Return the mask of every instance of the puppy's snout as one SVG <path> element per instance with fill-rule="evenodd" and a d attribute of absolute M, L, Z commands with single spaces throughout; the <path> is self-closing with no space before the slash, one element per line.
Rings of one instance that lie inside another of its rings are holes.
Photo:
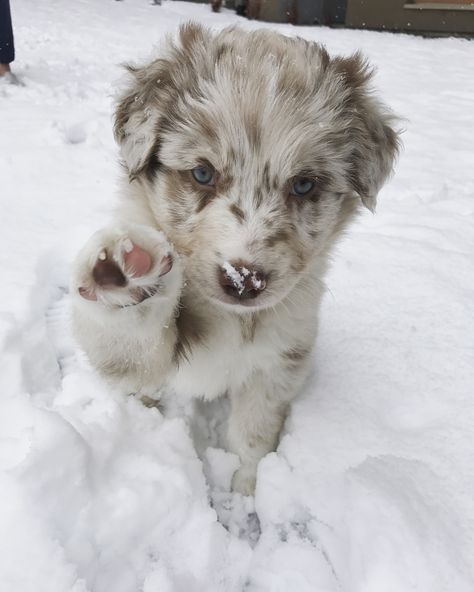
<path fill-rule="evenodd" d="M 222 288 L 226 294 L 239 300 L 252 299 L 256 298 L 265 290 L 267 283 L 267 277 L 264 272 L 250 265 L 241 262 L 235 263 L 226 262 L 219 270 L 219 281 Z"/>

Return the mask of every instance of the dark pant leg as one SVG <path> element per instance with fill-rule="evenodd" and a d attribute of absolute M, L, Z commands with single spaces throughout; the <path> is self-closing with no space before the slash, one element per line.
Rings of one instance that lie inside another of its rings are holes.
<path fill-rule="evenodd" d="M 13 61 L 15 56 L 12 26 L 10 9 L 9 0 L 0 0 L 0 63 L 7 64 Z"/>

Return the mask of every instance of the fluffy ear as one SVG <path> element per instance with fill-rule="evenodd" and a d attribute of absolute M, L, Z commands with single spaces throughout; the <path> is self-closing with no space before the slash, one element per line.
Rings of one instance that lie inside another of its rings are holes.
<path fill-rule="evenodd" d="M 127 66 L 130 77 L 130 83 L 124 94 L 120 98 L 116 108 L 114 130 L 115 138 L 121 149 L 121 153 L 130 178 L 134 178 L 143 172 L 148 172 L 153 165 L 157 165 L 157 156 L 159 145 L 159 124 L 162 113 L 162 106 L 169 85 L 168 64 L 165 60 L 157 60 L 141 68 Z"/>
<path fill-rule="evenodd" d="M 351 113 L 351 120 L 348 131 L 351 137 L 353 146 L 350 161 L 349 181 L 352 188 L 360 197 L 364 205 L 371 211 L 375 210 L 377 194 L 392 171 L 400 146 L 398 133 L 392 127 L 397 120 L 382 103 L 374 97 L 369 83 L 373 75 L 373 71 L 361 54 L 357 53 L 349 58 L 337 58 L 333 61 L 337 73 L 345 84 L 347 95 L 346 100 Z"/>
<path fill-rule="evenodd" d="M 163 49 L 164 59 L 157 59 L 142 67 L 127 66 L 130 77 L 130 84 L 119 100 L 115 114 L 114 132 L 131 179 L 143 173 L 151 176 L 159 164 L 158 157 L 160 132 L 163 122 L 172 118 L 172 113 L 179 95 L 179 89 L 192 89 L 195 82 L 194 60 L 206 52 L 206 40 L 210 34 L 205 28 L 193 23 L 189 23 L 180 27 L 178 39 L 174 42 L 168 38 Z"/>

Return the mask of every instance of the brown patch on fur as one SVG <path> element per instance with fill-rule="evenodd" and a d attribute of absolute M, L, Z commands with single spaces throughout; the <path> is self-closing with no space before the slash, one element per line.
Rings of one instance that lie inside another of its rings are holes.
<path fill-rule="evenodd" d="M 367 60 L 358 52 L 357 52 L 348 58 L 338 57 L 332 60 L 332 65 L 335 72 L 341 76 L 345 82 L 355 89 L 363 87 L 372 78 L 374 70 L 369 64 Z"/>
<path fill-rule="evenodd" d="M 370 89 L 368 85 L 373 75 L 374 70 L 363 56 L 358 52 L 348 58 L 336 58 L 332 61 L 330 66 L 333 72 L 341 78 L 345 86 L 349 91 L 344 100 L 345 106 L 352 114 L 352 121 L 347 127 L 346 135 L 351 139 L 354 146 L 348 165 L 347 179 L 352 188 L 361 196 L 365 205 L 371 209 L 375 203 L 375 197 L 392 168 L 393 162 L 399 152 L 399 140 L 398 135 L 389 124 L 393 122 L 393 117 L 382 109 L 375 109 L 369 98 Z"/>
<path fill-rule="evenodd" d="M 156 174 L 160 168 L 160 163 L 158 155 L 159 149 L 159 140 L 157 139 L 146 160 L 143 166 L 139 170 L 135 172 L 135 175 L 143 174 L 148 181 L 151 182 L 155 179 Z"/>
<path fill-rule="evenodd" d="M 180 27 L 179 35 L 182 47 L 185 52 L 191 52 L 196 42 L 204 40 L 205 36 L 205 32 L 204 28 L 194 23 L 186 23 Z"/>
<path fill-rule="evenodd" d="M 243 211 L 237 204 L 233 203 L 230 207 L 230 210 L 239 222 L 242 223 L 245 219 L 245 214 Z"/>
<path fill-rule="evenodd" d="M 391 127 L 385 124 L 377 127 L 364 113 L 362 104 L 358 127 L 353 133 L 357 140 L 357 147 L 353 150 L 350 160 L 350 167 L 347 177 L 352 188 L 363 198 L 370 198 L 377 193 L 380 185 L 391 171 L 393 160 L 397 155 L 400 147 L 398 135 Z M 377 163 L 377 171 L 374 175 L 374 162 Z"/>
<path fill-rule="evenodd" d="M 264 166 L 263 173 L 263 182 L 265 190 L 268 194 L 270 191 L 270 179 L 269 166 L 269 162 L 267 161 Z"/>
<path fill-rule="evenodd" d="M 184 360 L 188 361 L 188 346 L 182 341 L 178 338 L 175 344 L 173 354 L 173 362 L 178 366 Z"/>
<path fill-rule="evenodd" d="M 298 363 L 307 358 L 311 350 L 307 347 L 301 346 L 295 346 L 281 353 L 281 357 L 286 361 L 294 364 Z"/>
<path fill-rule="evenodd" d="M 218 47 L 216 51 L 216 62 L 218 62 L 228 54 L 232 53 L 232 48 L 229 44 L 225 43 L 221 43 Z"/>
<path fill-rule="evenodd" d="M 211 119 L 209 118 L 209 114 L 205 111 L 195 110 L 193 114 L 193 123 L 199 126 L 200 131 L 208 144 L 213 145 L 217 145 L 219 140 L 218 132 L 216 130 Z"/>
<path fill-rule="evenodd" d="M 127 69 L 133 78 L 133 83 L 117 105 L 115 113 L 114 134 L 117 142 L 122 145 L 133 132 L 126 131 L 126 127 L 131 117 L 139 115 L 140 119 L 138 126 L 145 124 L 149 117 L 149 108 L 158 102 L 164 110 L 171 93 L 175 89 L 171 75 L 171 65 L 167 60 L 159 59 L 146 66 L 141 68 L 128 65 Z M 157 139 L 143 160 L 143 165 L 137 169 L 128 171 L 131 181 L 143 173 L 147 179 L 152 180 L 159 166 L 158 155 L 159 147 L 160 125 L 155 131 Z"/>
<path fill-rule="evenodd" d="M 330 58 L 329 54 L 326 49 L 322 46 L 318 46 L 321 63 L 321 69 L 322 73 L 325 73 L 328 67 L 330 62 Z"/>
<path fill-rule="evenodd" d="M 221 193 L 225 193 L 229 190 L 233 183 L 234 179 L 227 168 L 221 172 L 223 173 L 218 176 L 217 183 L 217 190 Z"/>
<path fill-rule="evenodd" d="M 351 159 L 351 167 L 348 173 L 348 180 L 351 186 L 358 195 L 362 196 L 367 195 L 368 191 L 368 186 L 366 182 L 365 184 L 360 174 L 361 167 L 360 164 L 363 159 L 362 154 L 358 151 L 353 151 Z"/>
<path fill-rule="evenodd" d="M 132 75 L 134 79 L 134 84 L 118 104 L 115 113 L 114 131 L 116 139 L 120 142 L 124 138 L 125 134 L 124 128 L 128 122 L 131 116 L 139 112 L 143 111 L 145 107 L 151 105 L 160 95 L 163 91 L 168 92 L 170 87 L 174 87 L 170 73 L 171 65 L 167 60 L 159 59 L 142 68 L 139 68 L 129 65 L 125 67 Z M 143 121 L 146 121 L 146 115 L 143 113 Z"/>
<path fill-rule="evenodd" d="M 115 136 L 118 142 L 121 142 L 124 138 L 126 134 L 125 133 L 124 128 L 130 117 L 131 113 L 131 108 L 135 101 L 133 96 L 128 95 L 119 103 L 115 112 L 115 119 L 114 130 Z"/>
<path fill-rule="evenodd" d="M 189 307 L 184 306 L 179 308 L 178 315 L 176 319 L 177 337 L 173 357 L 174 362 L 178 365 L 182 360 L 188 360 L 194 345 L 198 344 L 202 344 L 205 339 L 207 333 L 205 320 L 192 311 Z"/>
<path fill-rule="evenodd" d="M 181 224 L 187 216 L 183 209 L 179 207 L 176 203 L 170 203 L 169 206 L 169 210 L 171 221 L 174 226 L 177 226 Z"/>
<path fill-rule="evenodd" d="M 277 244 L 281 242 L 285 242 L 285 243 L 289 242 L 291 237 L 287 231 L 283 229 L 278 229 L 275 233 L 265 238 L 264 243 L 266 247 L 272 248 Z"/>
<path fill-rule="evenodd" d="M 257 324 L 257 315 L 252 313 L 248 313 L 250 314 L 243 315 L 239 317 L 240 324 L 242 341 L 244 343 L 250 343 L 254 341 Z"/>
<path fill-rule="evenodd" d="M 181 223 L 190 216 L 194 206 L 194 212 L 199 213 L 216 197 L 216 186 L 205 186 L 198 183 L 194 178 L 190 170 L 181 171 L 177 171 L 166 169 L 166 174 L 167 192 L 172 198 L 168 202 L 170 212 L 175 223 Z M 188 197 L 190 193 L 197 196 L 197 203 Z"/>
<path fill-rule="evenodd" d="M 214 198 L 216 195 L 215 191 L 206 191 L 201 189 L 201 190 L 197 192 L 198 202 L 195 211 L 196 213 L 200 213 Z"/>
<path fill-rule="evenodd" d="M 163 171 L 166 176 L 166 193 L 172 198 L 167 201 L 173 225 L 179 225 L 191 215 L 190 204 L 185 191 L 186 185 L 190 186 L 187 171 L 175 171 L 167 169 Z"/>
<path fill-rule="evenodd" d="M 277 93 L 281 95 L 286 95 L 288 98 L 302 96 L 308 91 L 308 80 L 300 71 L 288 68 L 284 69 L 280 70 L 277 85 Z"/>
<path fill-rule="evenodd" d="M 311 198 L 314 200 L 318 200 L 322 193 L 330 190 L 331 186 L 334 182 L 333 177 L 329 172 L 323 170 L 319 170 L 317 174 L 315 180 L 315 188 L 311 194 Z"/>
<path fill-rule="evenodd" d="M 257 209 L 262 205 L 263 201 L 263 193 L 262 188 L 258 187 L 255 189 L 254 196 L 254 202 L 255 206 Z"/>
<path fill-rule="evenodd" d="M 246 131 L 248 140 L 251 148 L 256 152 L 258 151 L 261 143 L 261 132 L 262 132 L 259 121 L 259 116 L 257 112 L 252 110 L 253 111 L 247 111 L 244 116 L 244 124 Z"/>

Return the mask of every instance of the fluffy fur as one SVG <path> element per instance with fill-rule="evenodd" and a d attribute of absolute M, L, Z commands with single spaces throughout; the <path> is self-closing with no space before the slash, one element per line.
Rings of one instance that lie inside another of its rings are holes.
<path fill-rule="evenodd" d="M 211 399 L 227 392 L 232 403 L 228 429 L 228 448 L 240 456 L 241 466 L 234 477 L 234 488 L 248 494 L 254 489 L 258 461 L 275 447 L 287 408 L 307 376 L 317 328 L 318 308 L 329 254 L 337 238 L 354 217 L 361 204 L 373 210 L 378 191 L 391 171 L 398 145 L 392 117 L 369 89 L 371 71 L 360 55 L 331 59 L 322 45 L 264 30 L 249 32 L 233 27 L 216 34 L 194 24 L 181 27 L 177 41 L 168 40 L 159 58 L 142 67 L 129 67 L 130 82 L 116 109 L 115 132 L 126 170 L 117 216 L 110 228 L 97 232 L 77 257 L 73 279 L 75 334 L 97 370 L 125 391 L 148 396 L 160 390 Z M 227 261 L 264 272 L 267 286 L 253 299 L 231 298 L 224 292 L 219 278 Z M 135 245 L 138 259 L 151 255 L 151 266 L 138 274 L 126 257 Z M 215 174 L 212 185 L 200 185 L 190 172 L 201 165 Z M 310 180 L 313 189 L 302 197 L 292 191 L 295 179 Z M 111 268 L 103 271 L 104 259 L 111 263 Z M 171 255 L 172 269 L 164 268 Z"/>

